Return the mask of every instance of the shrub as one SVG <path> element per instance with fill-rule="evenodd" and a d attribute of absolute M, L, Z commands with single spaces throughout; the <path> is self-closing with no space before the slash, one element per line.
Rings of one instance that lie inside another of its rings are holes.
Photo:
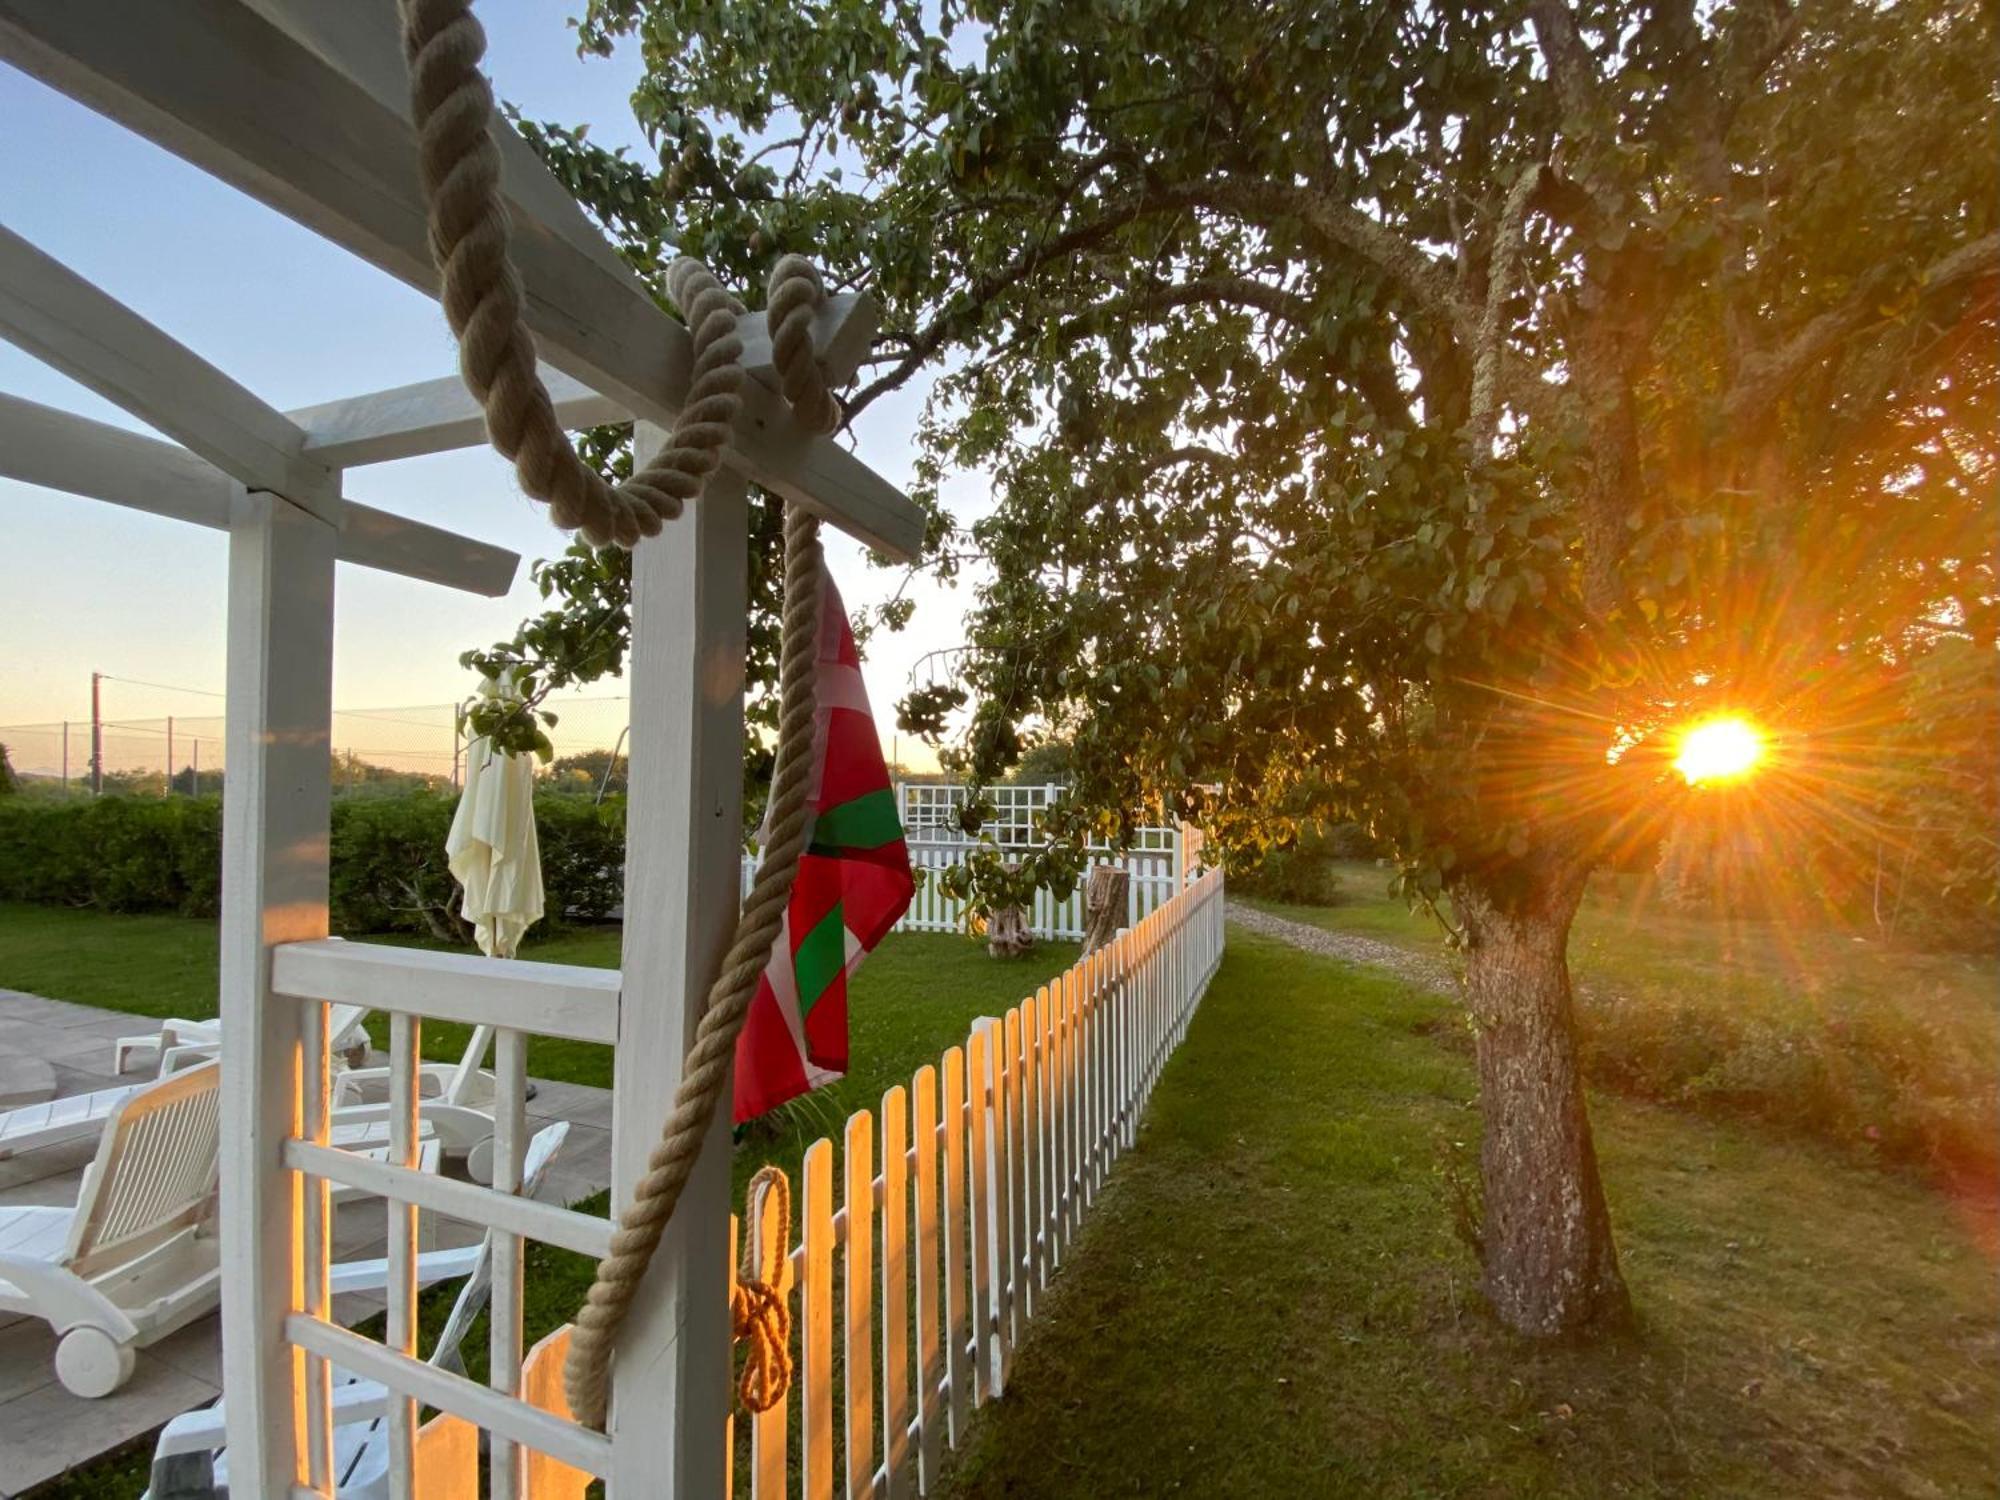
<path fill-rule="evenodd" d="M 218 909 L 220 877 L 220 803 L 216 798 L 132 799 L 114 797 L 62 803 L 11 798 L 0 816 L 0 898 L 94 907 L 116 912 L 167 911 L 212 917 Z"/>
<path fill-rule="evenodd" d="M 107 797 L 63 802 L 11 797 L 0 805 L 0 899 L 98 908 L 115 912 L 165 912 L 212 917 L 220 910 L 221 810 L 219 797 Z M 338 799 L 332 805 L 330 903 L 332 928 L 342 933 L 417 932 L 461 942 L 468 936 L 456 913 L 458 895 L 443 849 L 457 801 L 455 794 L 421 791 Z M 621 796 L 597 806 L 588 796 L 539 794 L 536 807 L 549 921 L 603 919 L 622 901 L 625 806 Z"/>
<path fill-rule="evenodd" d="M 1951 1179 L 1990 1182 L 2000 1173 L 2000 1105 L 1994 1100 L 1992 1047 L 1960 1019 L 1943 1017 L 1907 995 L 1817 995 L 1803 992 L 1731 1004 L 1714 996 L 1670 996 L 1646 986 L 1616 995 L 1588 988 L 1578 995 L 1577 1018 L 1584 1071 L 1590 1083 L 1673 1104 L 1748 1117 L 1819 1138 L 1861 1156 L 1922 1167 Z"/>
<path fill-rule="evenodd" d="M 422 793 L 341 800 L 334 804 L 330 844 L 332 926 L 339 932 L 415 931 L 458 943 L 470 935 L 456 915 L 459 892 L 446 864 L 445 842 L 456 806 L 456 796 Z"/>
<path fill-rule="evenodd" d="M 536 798 L 536 814 L 549 919 L 595 920 L 607 917 L 623 901 L 625 795 L 609 796 L 601 806 L 593 802 L 594 794 L 544 793 Z"/>
<path fill-rule="evenodd" d="M 1229 870 L 1230 884 L 1236 892 L 1286 904 L 1332 906 L 1341 900 L 1340 877 L 1335 862 L 1356 856 L 1348 852 L 1364 843 L 1356 824 L 1309 826 L 1291 844 L 1268 850 L 1255 864 L 1241 870 L 1233 864 Z"/>

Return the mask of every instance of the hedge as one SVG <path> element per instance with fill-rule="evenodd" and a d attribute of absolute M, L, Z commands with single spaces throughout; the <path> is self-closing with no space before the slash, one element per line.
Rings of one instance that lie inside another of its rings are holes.
<path fill-rule="evenodd" d="M 65 803 L 11 798 L 0 804 L 0 899 L 95 908 L 115 912 L 168 912 L 214 917 L 220 908 L 221 808 L 217 797 L 142 798 L 109 796 Z M 456 804 L 456 794 L 422 793 L 336 800 L 332 805 L 330 902 L 332 928 L 347 933 L 407 931 L 459 938 L 455 886 L 445 865 L 444 842 Z M 545 793 L 535 804 L 550 918 L 588 920 L 606 917 L 622 900 L 624 798 L 611 796 L 600 807 L 585 796 Z"/>

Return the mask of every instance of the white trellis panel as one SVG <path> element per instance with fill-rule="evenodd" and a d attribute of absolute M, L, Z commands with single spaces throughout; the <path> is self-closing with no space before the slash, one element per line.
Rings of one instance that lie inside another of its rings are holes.
<path fill-rule="evenodd" d="M 1085 865 L 1113 864 L 1129 873 L 1126 926 L 1135 926 L 1161 906 L 1200 869 L 1201 833 L 1190 826 L 1144 826 L 1134 831 L 1131 847 L 1121 849 L 1098 843 L 1090 844 Z M 897 783 L 897 796 L 913 867 L 926 872 L 942 872 L 960 864 L 980 841 L 957 828 L 957 813 L 970 793 L 964 786 L 920 783 Z M 980 830 L 1006 849 L 1028 850 L 1041 841 L 1039 816 L 1065 789 L 1053 785 L 989 788 L 998 812 Z M 1078 941 L 1084 936 L 1084 887 L 1088 870 L 1071 892 L 1060 900 L 1048 889 L 1035 892 L 1029 914 L 1029 931 L 1040 939 Z M 894 930 L 901 932 L 958 932 L 965 929 L 964 905 L 941 890 L 936 874 L 923 875 L 911 903 Z M 747 853 L 742 859 L 741 889 L 746 895 L 756 868 L 756 857 Z"/>

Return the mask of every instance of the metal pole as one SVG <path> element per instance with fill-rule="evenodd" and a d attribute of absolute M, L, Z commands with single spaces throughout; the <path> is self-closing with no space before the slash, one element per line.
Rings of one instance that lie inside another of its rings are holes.
<path fill-rule="evenodd" d="M 614 769 L 617 757 L 629 731 L 629 725 L 622 727 L 614 746 L 603 777 L 594 800 L 595 804 L 601 805 Z"/>
<path fill-rule="evenodd" d="M 62 780 L 65 797 L 69 789 L 69 721 L 63 721 L 62 730 Z"/>
<path fill-rule="evenodd" d="M 167 772 L 164 795 L 171 796 L 173 792 L 174 768 L 174 717 L 170 715 L 166 719 L 166 760 Z"/>
<path fill-rule="evenodd" d="M 91 680 L 92 732 L 91 765 L 91 787 L 93 796 L 101 796 L 103 771 L 102 752 L 101 683 L 103 674 L 93 671 Z"/>
<path fill-rule="evenodd" d="M 195 738 L 192 745 L 191 780 L 191 795 L 199 795 L 199 739 Z"/>

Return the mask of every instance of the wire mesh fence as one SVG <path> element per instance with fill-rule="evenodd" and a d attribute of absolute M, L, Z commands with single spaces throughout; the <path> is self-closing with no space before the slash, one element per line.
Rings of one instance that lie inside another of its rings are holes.
<path fill-rule="evenodd" d="M 98 788 L 110 792 L 166 794 L 219 791 L 226 768 L 226 721 L 218 714 L 141 718 L 84 719 L 0 726 L 0 742 L 24 790 L 52 795 L 88 795 Z M 457 729 L 456 703 L 335 710 L 331 745 L 332 779 L 336 796 L 419 786 L 456 787 L 463 772 L 464 742 Z M 593 790 L 609 779 L 614 790 L 623 785 L 622 743 L 629 717 L 629 698 L 621 696 L 578 696 L 548 704 L 559 720 L 550 731 L 556 754 L 544 775 Z"/>

